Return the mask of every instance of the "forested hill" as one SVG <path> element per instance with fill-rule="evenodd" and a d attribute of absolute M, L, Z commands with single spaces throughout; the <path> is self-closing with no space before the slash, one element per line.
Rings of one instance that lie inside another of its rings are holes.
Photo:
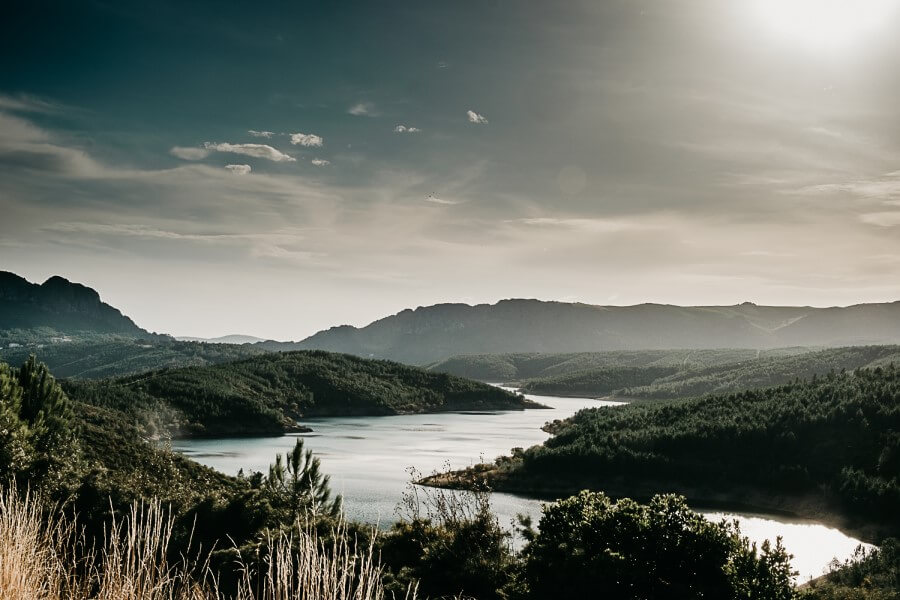
<path fill-rule="evenodd" d="M 820 350 L 797 347 L 758 351 L 744 349 L 609 352 L 605 353 L 473 355 L 456 357 L 431 365 L 430 369 L 488 381 L 510 382 L 526 393 L 577 396 L 614 396 L 624 398 L 670 399 L 697 396 L 710 393 L 726 393 L 779 385 L 835 371 L 900 364 L 900 346 L 855 346 Z"/>
<path fill-rule="evenodd" d="M 268 349 L 319 349 L 425 365 L 459 354 L 528 352 L 549 353 L 647 349 L 696 348 L 771 348 L 787 346 L 833 346 L 900 343 L 900 303 L 866 304 L 840 308 L 782 307 L 760 306 L 749 303 L 731 306 L 685 307 L 655 304 L 628 306 L 596 306 L 583 304 L 514 299 L 501 301 L 493 305 L 443 304 L 403 311 L 360 328 L 343 326 L 320 332 L 298 343 L 263 342 Z"/>
<path fill-rule="evenodd" d="M 278 433 L 294 428 L 296 419 L 313 416 L 378 415 L 465 410 L 520 409 L 539 406 L 522 397 L 482 383 L 386 361 L 378 361 L 317 351 L 268 354 L 227 364 L 162 370 L 113 380 L 64 382 L 66 392 L 76 401 L 129 412 L 148 428 L 161 428 L 177 435 L 203 435 L 207 436 Z"/>
<path fill-rule="evenodd" d="M 900 533 L 900 385 L 900 370 L 892 366 L 818 377 L 812 381 L 728 395 L 716 395 L 690 400 L 635 404 L 620 407 L 582 410 L 570 419 L 549 427 L 555 437 L 477 473 L 470 471 L 462 480 L 486 479 L 498 490 L 559 493 L 589 488 L 627 495 L 667 491 L 683 493 L 695 502 L 718 500 L 753 504 L 766 508 L 783 508 L 811 516 L 834 515 L 889 536 Z"/>
<path fill-rule="evenodd" d="M 0 330 L 30 330 L 43 328 L 62 333 L 71 333 L 84 331 L 140 337 L 151 336 L 149 332 L 139 327 L 117 309 L 101 301 L 99 294 L 89 287 L 55 276 L 40 284 L 34 284 L 11 272 L 0 271 Z"/>
<path fill-rule="evenodd" d="M 93 379 L 124 376 L 157 369 L 192 366 L 204 366 L 238 360 L 266 353 L 264 348 L 254 345 L 178 341 L 161 335 L 150 339 L 140 339 L 112 335 L 72 335 L 66 342 L 48 343 L 30 343 L 17 347 L 0 349 L 0 360 L 12 364 L 21 364 L 33 353 L 60 378 L 76 378 Z"/>

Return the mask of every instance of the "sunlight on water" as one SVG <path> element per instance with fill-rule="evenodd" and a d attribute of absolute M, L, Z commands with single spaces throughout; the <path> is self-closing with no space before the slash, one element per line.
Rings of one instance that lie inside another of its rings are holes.
<path fill-rule="evenodd" d="M 515 446 L 526 447 L 543 442 L 548 436 L 540 427 L 548 421 L 565 418 L 586 407 L 615 406 L 618 402 L 592 399 L 527 396 L 552 408 L 545 410 L 445 413 L 378 417 L 340 417 L 304 420 L 315 432 L 301 435 L 321 459 L 323 470 L 332 476 L 332 489 L 344 495 L 346 512 L 350 518 L 386 527 L 396 519 L 396 508 L 409 482 L 408 467 L 414 467 L 423 474 L 447 468 L 462 468 L 506 454 Z M 800 573 L 798 581 L 821 575 L 831 558 L 847 558 L 859 542 L 838 531 L 813 522 L 739 513 L 705 512 L 710 519 L 739 519 L 744 535 L 757 542 L 781 535 L 787 550 L 796 556 L 792 564 Z M 228 474 L 236 474 L 239 469 L 266 471 L 276 452 L 287 452 L 294 444 L 294 435 L 280 437 L 182 440 L 173 443 L 173 448 L 202 463 Z M 498 493 L 491 497 L 494 509 L 503 525 L 510 525 L 519 512 L 539 516 L 541 501 Z"/>

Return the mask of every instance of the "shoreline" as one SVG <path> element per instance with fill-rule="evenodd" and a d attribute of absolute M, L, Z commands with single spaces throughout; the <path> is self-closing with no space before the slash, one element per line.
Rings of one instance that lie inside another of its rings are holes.
<path fill-rule="evenodd" d="M 417 481 L 417 485 L 450 489 L 470 489 L 475 486 L 474 478 L 483 479 L 483 485 L 493 492 L 505 493 L 528 499 L 551 502 L 574 495 L 585 489 L 604 493 L 612 499 L 631 498 L 639 502 L 645 502 L 655 495 L 671 493 L 684 496 L 692 509 L 698 512 L 728 512 L 755 513 L 765 518 L 807 521 L 840 531 L 869 544 L 877 544 L 884 538 L 896 533 L 885 529 L 876 523 L 869 522 L 841 513 L 823 496 L 812 494 L 790 495 L 750 488 L 742 488 L 724 491 L 667 482 L 606 483 L 601 485 L 579 484 L 560 482 L 540 486 L 503 478 L 494 466 L 484 464 L 461 471 L 429 475 Z"/>

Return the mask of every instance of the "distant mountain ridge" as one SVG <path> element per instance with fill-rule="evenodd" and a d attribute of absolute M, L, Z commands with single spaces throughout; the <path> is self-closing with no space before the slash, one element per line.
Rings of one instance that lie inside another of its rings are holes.
<path fill-rule="evenodd" d="M 764 306 L 747 303 L 731 306 L 705 306 L 687 307 L 657 304 L 643 304 L 631 306 L 603 306 L 510 298 L 491 305 L 442 304 L 405 310 L 360 328 L 344 325 L 319 332 L 299 342 L 261 342 L 262 346 L 272 350 L 317 349 L 424 365 L 461 354 L 545 352 L 595 352 L 617 350 L 687 349 L 698 348 L 772 348 L 788 346 L 814 346 L 825 347 L 900 343 L 900 302 L 868 304 L 829 308 Z"/>
<path fill-rule="evenodd" d="M 71 333 L 85 331 L 140 337 L 154 335 L 141 328 L 117 309 L 101 301 L 99 294 L 93 289 L 55 275 L 41 284 L 32 283 L 20 276 L 10 272 L 0 271 L 0 330 L 49 328 L 63 333 Z"/>

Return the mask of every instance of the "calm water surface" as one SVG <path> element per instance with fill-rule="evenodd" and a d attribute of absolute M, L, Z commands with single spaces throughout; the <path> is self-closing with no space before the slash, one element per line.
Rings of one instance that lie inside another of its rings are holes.
<path fill-rule="evenodd" d="M 528 395 L 531 399 L 552 407 L 548 410 L 471 412 L 375 417 L 340 417 L 304 420 L 315 432 L 300 435 L 321 459 L 323 471 L 331 475 L 332 489 L 343 494 L 345 510 L 350 518 L 386 527 L 396 519 L 396 509 L 410 480 L 408 469 L 412 467 L 425 474 L 448 467 L 457 469 L 492 460 L 517 446 L 526 447 L 542 442 L 549 437 L 540 427 L 548 421 L 567 417 L 584 407 L 613 407 L 621 403 L 613 401 Z M 793 563 L 801 581 L 821 575 L 831 558 L 847 558 L 860 542 L 835 529 L 814 522 L 755 514 L 703 511 L 711 520 L 738 519 L 744 535 L 758 542 L 781 535 L 787 550 L 796 556 Z M 275 437 L 235 438 L 208 440 L 178 440 L 172 447 L 201 463 L 233 476 L 240 469 L 266 471 L 276 453 L 289 451 L 295 443 L 295 434 Z M 541 501 L 496 492 L 492 497 L 492 506 L 503 524 L 511 524 L 518 512 L 539 516 Z"/>

